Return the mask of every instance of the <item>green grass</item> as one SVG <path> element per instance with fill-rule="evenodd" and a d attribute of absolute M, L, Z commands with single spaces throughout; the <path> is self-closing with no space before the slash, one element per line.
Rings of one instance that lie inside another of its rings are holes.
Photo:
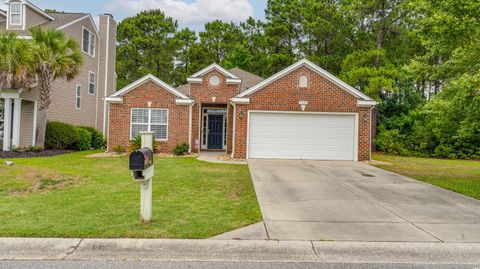
<path fill-rule="evenodd" d="M 69 237 L 115 237 L 178 238 L 207 238 L 237 228 L 261 221 L 261 215 L 247 165 L 214 164 L 199 161 L 192 157 L 170 158 L 155 158 L 155 176 L 153 180 L 153 221 L 148 224 L 142 224 L 139 219 L 139 210 L 140 188 L 138 183 L 133 182 L 127 167 L 128 161 L 126 157 L 116 158 L 86 158 L 85 156 L 94 152 L 80 152 L 55 157 L 15 159 L 15 166 L 6 166 L 2 160 L 0 168 L 0 236 Z"/>
<path fill-rule="evenodd" d="M 441 187 L 447 189 L 475 198 L 480 199 L 480 161 L 456 160 L 449 160 L 428 158 L 406 157 L 395 156 L 376 153 L 371 157 L 375 160 L 391 163 L 391 165 L 385 164 L 375 164 L 377 167 L 403 175 Z"/>

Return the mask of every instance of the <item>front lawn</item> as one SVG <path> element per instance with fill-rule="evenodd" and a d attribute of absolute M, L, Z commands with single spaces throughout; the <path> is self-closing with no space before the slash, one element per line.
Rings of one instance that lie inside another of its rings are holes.
<path fill-rule="evenodd" d="M 463 194 L 480 200 L 480 161 L 452 160 L 448 160 L 428 158 L 404 157 L 381 154 L 382 153 L 374 153 L 372 157 L 375 160 L 385 162 L 385 164 L 373 164 L 377 167 L 403 175 Z"/>
<path fill-rule="evenodd" d="M 128 161 L 126 157 L 114 158 L 88 158 L 84 156 L 96 152 L 79 152 L 71 154 L 40 158 L 14 159 L 15 165 L 6 167 L 4 159 L 0 159 L 0 236 L 65 237 L 137 237 L 160 238 L 207 238 L 237 228 L 261 221 L 261 215 L 247 165 L 214 164 L 199 161 L 192 157 L 170 158 L 155 158 L 155 176 L 153 180 L 153 221 L 149 224 L 141 224 L 139 220 L 139 201 L 140 197 L 139 184 L 133 181 L 127 168 Z"/>

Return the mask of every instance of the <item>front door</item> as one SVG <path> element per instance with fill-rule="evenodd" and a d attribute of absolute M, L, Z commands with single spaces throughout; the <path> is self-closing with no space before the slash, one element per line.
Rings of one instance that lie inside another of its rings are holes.
<path fill-rule="evenodd" d="M 208 149 L 222 149 L 223 147 L 223 115 L 209 115 L 208 118 Z"/>

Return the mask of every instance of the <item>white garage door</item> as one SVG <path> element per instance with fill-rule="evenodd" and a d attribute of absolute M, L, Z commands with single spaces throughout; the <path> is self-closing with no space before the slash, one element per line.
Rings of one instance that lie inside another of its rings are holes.
<path fill-rule="evenodd" d="M 355 133 L 355 115 L 351 114 L 278 113 L 251 112 L 249 118 L 249 125 L 248 158 L 255 158 L 307 159 L 318 160 L 355 160 L 356 144 Z"/>

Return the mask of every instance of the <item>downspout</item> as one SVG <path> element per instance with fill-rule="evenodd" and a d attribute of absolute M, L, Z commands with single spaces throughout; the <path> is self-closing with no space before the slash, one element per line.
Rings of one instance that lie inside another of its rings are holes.
<path fill-rule="evenodd" d="M 105 82 L 104 97 L 105 99 L 107 97 L 108 77 L 107 73 L 108 75 L 109 55 L 109 44 L 110 24 L 110 16 L 107 16 L 107 21 L 106 23 L 107 27 L 105 51 L 105 72 L 104 76 Z M 106 125 L 107 117 L 106 112 L 107 114 L 107 108 L 106 110 L 107 103 L 104 98 L 104 104 L 103 123 L 103 131 L 104 135 L 107 131 L 106 130 Z"/>
<path fill-rule="evenodd" d="M 371 161 L 372 151 L 372 145 L 371 143 L 373 142 L 372 137 L 372 123 L 373 117 L 372 112 L 375 107 L 376 106 L 372 106 L 370 109 L 370 129 L 369 127 L 370 131 L 370 139 L 369 156 L 369 157 Z"/>
<path fill-rule="evenodd" d="M 193 152 L 192 151 L 192 122 L 193 116 L 192 110 L 195 103 L 193 103 L 189 105 L 189 133 L 188 137 L 189 141 L 189 153 Z"/>
<path fill-rule="evenodd" d="M 235 155 L 235 150 L 236 140 L 235 142 L 236 136 L 236 104 L 232 102 L 231 103 L 233 106 L 233 118 L 232 135 L 232 151 L 231 158 L 233 159 Z"/>

